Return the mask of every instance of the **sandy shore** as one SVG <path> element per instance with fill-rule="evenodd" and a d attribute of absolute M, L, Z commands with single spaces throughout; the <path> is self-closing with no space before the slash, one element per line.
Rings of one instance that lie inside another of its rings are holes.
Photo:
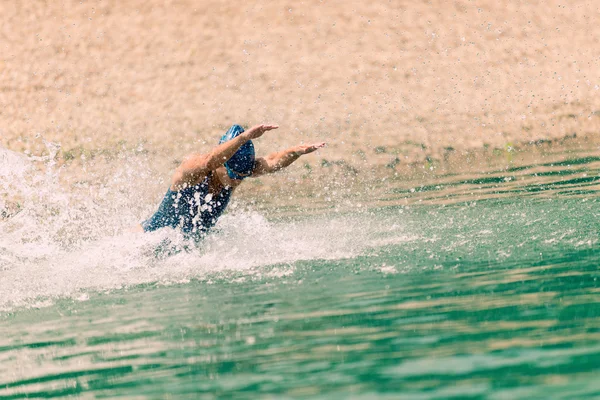
<path fill-rule="evenodd" d="M 50 2 L 37 0 L 0 3 L 2 55 L 0 61 L 0 144 L 17 152 L 45 153 L 43 139 L 61 144 L 58 161 L 70 163 L 84 156 L 137 148 L 150 154 L 158 170 L 167 170 L 187 152 L 207 150 L 230 123 L 278 122 L 282 129 L 260 140 L 259 151 L 263 153 L 300 142 L 327 140 L 330 147 L 305 159 L 309 167 L 336 165 L 352 170 L 378 165 L 394 171 L 412 163 L 451 161 L 458 166 L 468 151 L 500 151 L 533 143 L 560 143 L 565 137 L 576 146 L 596 146 L 600 118 L 600 80 L 597 8 L 585 2 L 537 1 L 481 1 L 379 2 L 349 1 L 270 2 L 115 0 Z"/>

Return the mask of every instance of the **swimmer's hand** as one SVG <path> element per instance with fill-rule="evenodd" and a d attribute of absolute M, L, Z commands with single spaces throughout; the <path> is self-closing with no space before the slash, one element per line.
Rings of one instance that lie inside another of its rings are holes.
<path fill-rule="evenodd" d="M 285 150 L 273 153 L 265 157 L 260 157 L 256 159 L 252 176 L 255 177 L 270 173 L 272 173 L 287 167 L 288 166 L 305 154 L 311 153 L 325 146 L 326 142 L 322 142 L 309 145 L 300 145 L 289 148 Z"/>
<path fill-rule="evenodd" d="M 243 133 L 247 138 L 248 140 L 255 139 L 260 137 L 267 131 L 274 130 L 272 129 L 276 129 L 279 127 L 276 125 L 270 125 L 263 124 L 259 125 L 256 125 L 252 127 L 245 132 Z"/>
<path fill-rule="evenodd" d="M 317 150 L 326 146 L 326 142 L 319 142 L 321 143 L 317 143 L 309 145 L 300 145 L 295 149 L 295 153 L 298 155 L 302 155 L 311 153 Z"/>

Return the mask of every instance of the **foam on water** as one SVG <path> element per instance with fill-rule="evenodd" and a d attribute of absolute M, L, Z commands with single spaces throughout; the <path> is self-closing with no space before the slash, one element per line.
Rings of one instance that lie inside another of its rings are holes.
<path fill-rule="evenodd" d="M 140 200 L 140 183 L 149 171 L 143 164 L 122 166 L 127 171 L 135 170 L 135 179 L 118 170 L 108 179 L 91 180 L 66 189 L 59 182 L 60 169 L 55 167 L 52 153 L 49 157 L 33 159 L 0 148 L 0 171 L 3 192 L 8 194 L 1 207 L 14 210 L 13 215 L 0 221 L 0 310 L 51 304 L 53 299 L 59 297 L 86 299 L 88 291 L 100 292 L 145 283 L 170 283 L 203 278 L 215 273 L 224 272 L 260 274 L 260 266 L 291 263 L 300 260 L 349 258 L 358 255 L 373 245 L 379 245 L 376 231 L 386 229 L 386 242 L 410 240 L 397 225 L 393 227 L 393 233 L 379 221 L 360 215 L 317 218 L 291 222 L 271 222 L 255 211 L 234 211 L 222 217 L 213 233 L 204 240 L 199 248 L 164 258 L 156 258 L 155 249 L 166 239 L 177 245 L 184 241 L 176 231 L 166 229 L 147 234 L 128 231 L 140 219 L 149 215 L 156 206 L 152 195 Z M 58 146 L 48 144 L 51 152 Z"/>

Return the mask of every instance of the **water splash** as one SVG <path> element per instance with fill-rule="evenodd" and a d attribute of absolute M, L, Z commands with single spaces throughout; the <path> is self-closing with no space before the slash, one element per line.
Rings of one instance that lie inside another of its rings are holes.
<path fill-rule="evenodd" d="M 249 274 L 260 274 L 260 267 L 277 264 L 290 264 L 300 260 L 349 258 L 360 254 L 379 241 L 376 233 L 385 224 L 357 215 L 342 215 L 291 221 L 270 221 L 256 211 L 239 209 L 223 216 L 213 232 L 196 248 L 168 257 L 157 257 L 156 251 L 166 240 L 173 246 L 185 247 L 184 240 L 178 232 L 166 228 L 152 233 L 137 233 L 129 230 L 155 207 L 152 189 L 141 187 L 152 172 L 143 161 L 124 156 L 119 161 L 103 167 L 103 175 L 96 174 L 89 167 L 83 180 L 66 188 L 60 181 L 61 168 L 53 161 L 59 145 L 47 143 L 49 155 L 42 158 L 30 158 L 2 149 L 1 168 L 3 192 L 18 200 L 18 211 L 0 221 L 0 310 L 51 304 L 53 298 L 64 297 L 86 300 L 88 291 L 110 290 L 146 283 L 167 284 L 202 278 L 215 273 L 231 272 Z M 396 225 L 393 236 L 386 227 L 387 242 L 400 241 L 409 239 Z"/>

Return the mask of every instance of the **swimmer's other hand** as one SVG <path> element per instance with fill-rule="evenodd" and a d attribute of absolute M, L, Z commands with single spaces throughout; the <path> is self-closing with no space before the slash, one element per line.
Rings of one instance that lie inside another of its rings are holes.
<path fill-rule="evenodd" d="M 301 155 L 308 154 L 326 146 L 326 142 L 319 142 L 321 143 L 317 143 L 309 145 L 299 145 L 295 150 L 296 154 Z"/>

